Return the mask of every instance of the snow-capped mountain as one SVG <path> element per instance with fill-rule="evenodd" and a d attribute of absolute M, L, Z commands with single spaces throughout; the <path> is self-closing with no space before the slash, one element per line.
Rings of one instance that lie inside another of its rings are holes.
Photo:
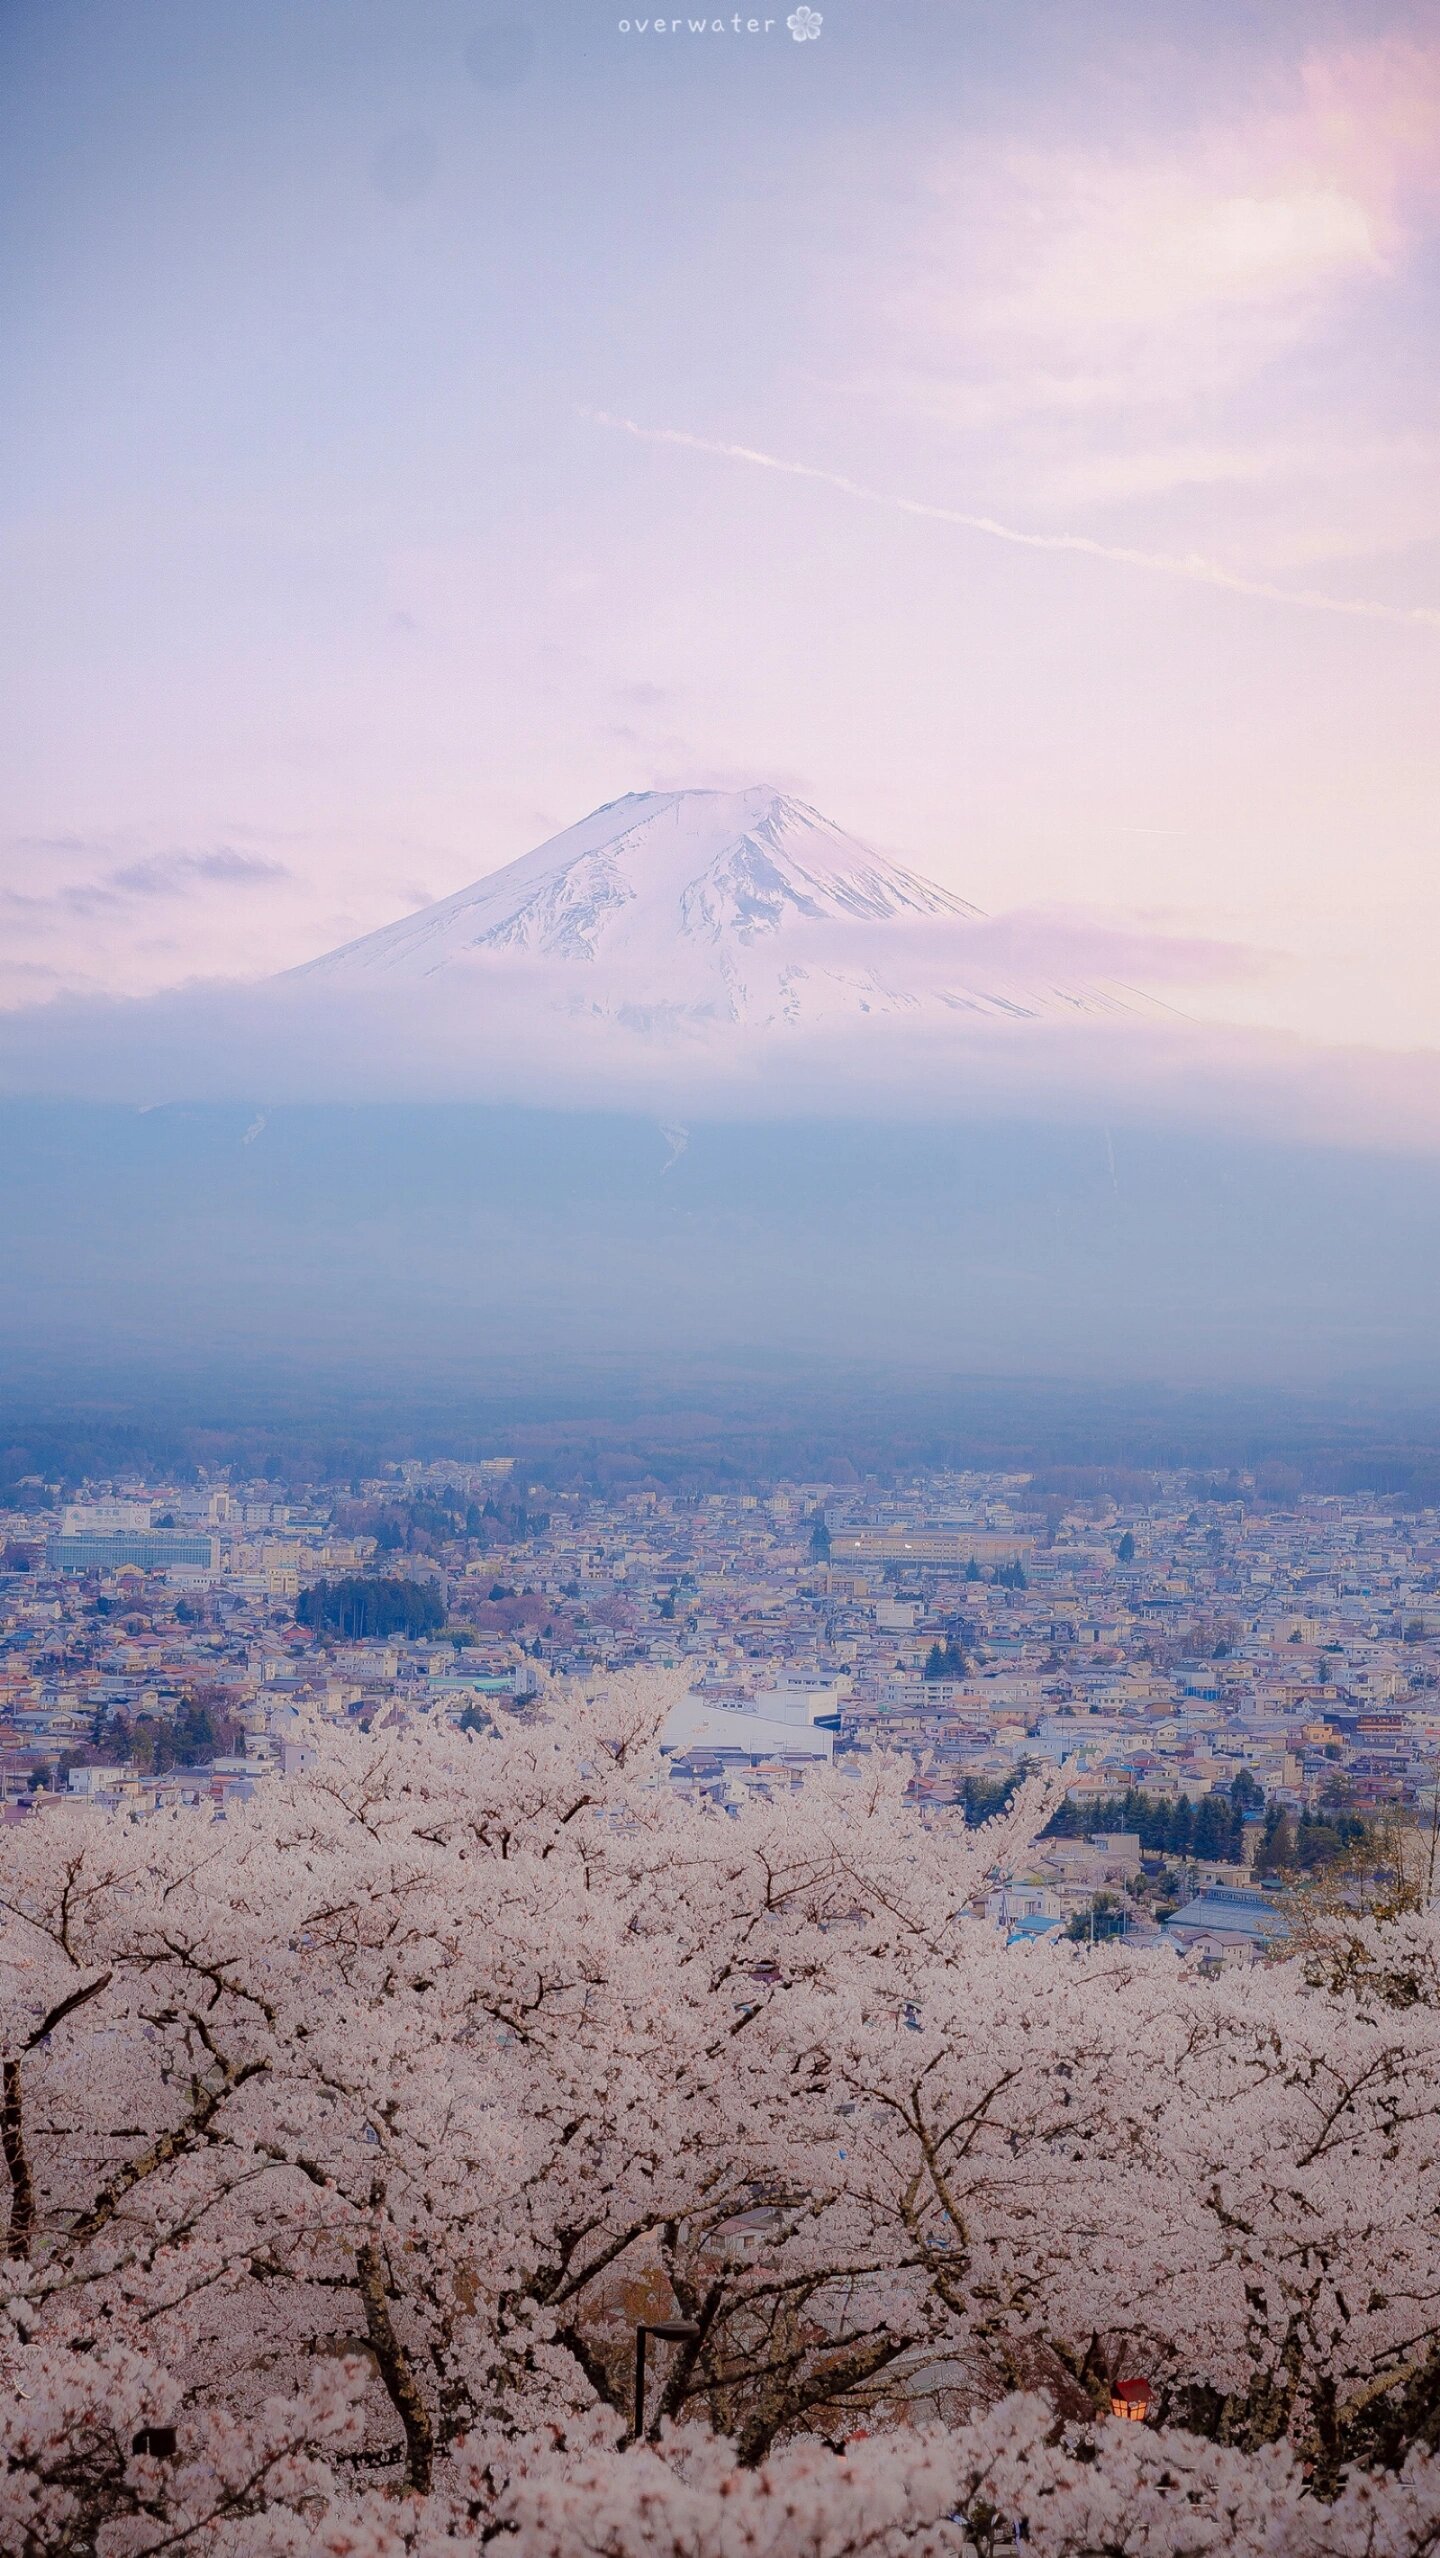
<path fill-rule="evenodd" d="M 459 979 L 482 963 L 543 972 L 547 1004 L 644 1028 L 684 1022 L 772 1027 L 828 1023 L 863 1014 L 966 1013 L 1020 1019 L 1126 1010 L 1123 1000 L 1107 989 L 1012 982 L 985 950 L 980 910 L 846 834 L 816 811 L 770 787 L 632 794 L 611 804 L 477 883 L 291 972 L 347 991 Z"/>

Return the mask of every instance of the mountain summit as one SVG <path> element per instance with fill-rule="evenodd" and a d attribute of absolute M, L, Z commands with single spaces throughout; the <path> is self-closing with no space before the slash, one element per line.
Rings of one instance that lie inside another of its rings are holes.
<path fill-rule="evenodd" d="M 530 968 L 544 977 L 548 1002 L 567 1012 L 606 1015 L 639 1030 L 683 1021 L 768 1026 L 833 1023 L 847 1016 L 931 1010 L 1022 1018 L 1126 1009 L 1108 990 L 1012 984 L 978 946 L 981 911 L 842 831 L 812 808 L 768 786 L 732 792 L 700 790 L 626 795 L 468 888 L 290 972 L 348 990 L 422 983 L 480 967 Z"/>

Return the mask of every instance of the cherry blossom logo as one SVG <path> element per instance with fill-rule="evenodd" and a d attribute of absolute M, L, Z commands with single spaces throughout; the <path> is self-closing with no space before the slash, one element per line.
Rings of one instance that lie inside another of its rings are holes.
<path fill-rule="evenodd" d="M 786 22 L 793 39 L 797 44 L 819 38 L 823 23 L 822 13 L 806 5 L 800 5 L 790 14 Z"/>

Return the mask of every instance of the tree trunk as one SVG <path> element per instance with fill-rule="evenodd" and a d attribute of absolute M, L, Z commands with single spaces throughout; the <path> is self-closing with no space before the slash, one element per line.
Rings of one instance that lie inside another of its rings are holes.
<path fill-rule="evenodd" d="M 366 2318 L 368 2336 L 383 2383 L 403 2428 L 406 2445 L 406 2486 L 418 2493 L 429 2493 L 433 2468 L 433 2430 L 430 2415 L 405 2350 L 395 2332 L 388 2305 L 384 2269 L 379 2246 L 369 2240 L 356 2251 L 357 2280 Z"/>

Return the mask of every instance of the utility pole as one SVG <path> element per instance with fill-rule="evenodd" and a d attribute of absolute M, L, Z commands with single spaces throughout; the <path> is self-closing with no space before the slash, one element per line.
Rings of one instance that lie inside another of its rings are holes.
<path fill-rule="evenodd" d="M 645 2389 L 646 2341 L 649 2336 L 664 2342 L 686 2342 L 696 2339 L 701 2333 L 699 2323 L 685 2318 L 667 2321 L 639 2323 L 636 2327 L 633 2440 L 638 2443 L 643 2437 Z"/>

